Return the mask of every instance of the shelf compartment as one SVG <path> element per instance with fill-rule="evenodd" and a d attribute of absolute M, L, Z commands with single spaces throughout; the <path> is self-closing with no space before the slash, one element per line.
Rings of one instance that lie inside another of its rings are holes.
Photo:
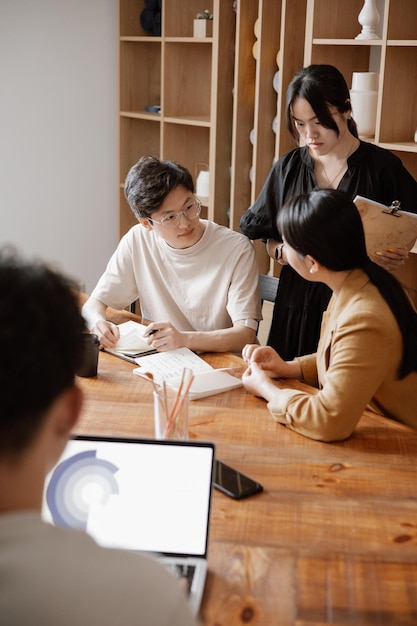
<path fill-rule="evenodd" d="M 143 0 L 119 0 L 119 8 L 120 36 L 149 36 L 149 32 L 143 30 L 140 21 L 140 16 L 145 7 Z"/>
<path fill-rule="evenodd" d="M 309 0 L 307 10 L 307 16 L 308 20 L 312 20 L 312 35 L 313 39 L 319 38 L 324 39 L 354 39 L 361 31 L 361 26 L 358 21 L 358 16 L 363 6 L 363 0 Z M 378 8 L 380 15 L 380 21 L 376 28 L 377 36 L 382 37 L 383 17 L 379 4 Z"/>
<path fill-rule="evenodd" d="M 133 42 L 129 41 L 120 41 L 120 109 L 128 111 L 145 111 L 146 105 L 161 105 L 161 47 L 160 43 L 150 39 Z"/>
<path fill-rule="evenodd" d="M 164 58 L 164 90 L 163 113 L 165 117 L 181 118 L 210 117 L 212 55 L 211 54 L 211 44 L 196 45 L 190 42 L 185 43 L 166 43 Z"/>
<path fill-rule="evenodd" d="M 124 148 L 120 155 L 120 180 L 122 185 L 129 170 L 138 160 L 141 156 L 149 154 L 158 155 L 160 151 L 160 123 L 156 123 L 146 120 L 121 116 L 120 119 L 120 140 Z"/>
<path fill-rule="evenodd" d="M 163 123 L 163 129 L 162 152 L 162 158 L 176 161 L 187 168 L 190 172 L 195 182 L 198 171 L 198 164 L 204 164 L 209 165 L 209 152 L 210 132 L 208 128 L 186 125 Z"/>
<path fill-rule="evenodd" d="M 417 47 L 389 47 L 386 52 L 384 84 L 382 96 L 381 123 L 379 141 L 386 143 L 404 143 L 413 141 L 417 125 L 417 101 L 413 93 L 417 71 Z"/>
<path fill-rule="evenodd" d="M 331 57 L 331 64 L 338 68 L 343 75 L 350 89 L 351 86 L 352 72 L 364 72 L 369 71 L 371 58 L 371 50 L 369 46 L 365 45 L 355 46 L 333 45 L 330 49 L 328 45 L 313 45 L 311 51 L 311 59 L 308 64 L 328 64 Z"/>
<path fill-rule="evenodd" d="M 417 2 L 411 2 L 408 0 L 391 0 L 389 8 L 389 19 L 387 37 L 388 39 L 397 40 L 417 40 Z"/>
<path fill-rule="evenodd" d="M 165 37 L 193 37 L 193 22 L 196 14 L 202 12 L 206 9 L 213 13 L 213 0 L 205 0 L 202 4 L 201 0 L 181 0 L 180 4 L 167 0 L 164 4 L 163 10 L 165 11 L 164 21 L 165 25 Z"/>

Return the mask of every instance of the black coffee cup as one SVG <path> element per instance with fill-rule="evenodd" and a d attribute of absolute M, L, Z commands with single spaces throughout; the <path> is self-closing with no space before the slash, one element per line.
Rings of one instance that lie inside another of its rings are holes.
<path fill-rule="evenodd" d="M 78 376 L 85 377 L 93 377 L 97 375 L 98 359 L 100 342 L 96 334 L 89 333 L 85 333 L 82 335 L 83 343 L 83 359 L 76 373 Z"/>

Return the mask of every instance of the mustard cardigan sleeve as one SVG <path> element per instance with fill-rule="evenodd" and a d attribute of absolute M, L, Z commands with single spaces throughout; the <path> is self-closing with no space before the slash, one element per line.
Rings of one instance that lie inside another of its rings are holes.
<path fill-rule="evenodd" d="M 387 323 L 387 315 L 377 313 L 374 306 L 367 310 L 365 305 L 363 310 L 348 311 L 328 325 L 328 331 L 320 340 L 317 357 L 313 355 L 299 359 L 305 381 L 312 385 L 318 370 L 320 380 L 318 385 L 319 389 L 316 395 L 289 389 L 277 389 L 277 393 L 268 404 L 268 408 L 274 419 L 299 433 L 316 440 L 329 441 L 342 440 L 350 436 L 366 407 L 385 380 L 395 380 L 402 351 L 402 342 L 398 326 L 393 318 L 391 323 Z M 312 357 L 320 359 L 314 365 Z"/>

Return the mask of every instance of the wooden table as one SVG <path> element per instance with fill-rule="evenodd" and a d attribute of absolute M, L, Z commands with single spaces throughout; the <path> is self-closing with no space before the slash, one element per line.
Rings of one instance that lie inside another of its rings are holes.
<path fill-rule="evenodd" d="M 328 444 L 307 439 L 274 422 L 261 399 L 253 397 L 242 388 L 190 403 L 190 439 L 214 441 L 217 457 L 263 483 L 265 492 L 242 501 L 235 501 L 214 490 L 209 545 L 209 570 L 201 612 L 202 624 L 213 626 L 257 625 L 262 626 L 322 626 L 326 625 L 391 626 L 416 626 L 417 620 L 417 431 L 366 412 L 351 438 L 345 442 Z M 86 394 L 84 415 L 77 429 L 77 433 L 154 437 L 152 385 L 132 374 L 133 365 L 107 354 L 100 353 L 98 378 L 78 379 Z M 243 371 L 242 360 L 227 354 L 203 355 L 213 367 L 235 365 Z M 301 384 L 289 381 L 290 387 Z"/>

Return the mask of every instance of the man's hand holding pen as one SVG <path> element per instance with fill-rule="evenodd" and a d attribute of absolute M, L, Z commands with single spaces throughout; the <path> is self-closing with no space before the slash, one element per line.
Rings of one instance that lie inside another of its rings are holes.
<path fill-rule="evenodd" d="M 161 352 L 175 349 L 185 347 L 186 343 L 186 333 L 181 333 L 169 322 L 152 322 L 147 328 L 146 332 L 144 333 L 144 337 L 147 341 L 147 343 L 157 350 Z"/>

